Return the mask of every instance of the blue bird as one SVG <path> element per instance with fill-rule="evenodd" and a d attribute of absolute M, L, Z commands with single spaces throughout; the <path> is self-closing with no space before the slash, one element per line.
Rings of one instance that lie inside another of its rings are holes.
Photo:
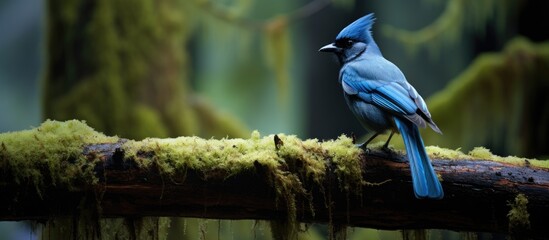
<path fill-rule="evenodd" d="M 391 134 L 384 146 L 385 150 L 395 131 L 400 132 L 405 143 L 407 155 L 409 160 L 414 191 L 416 198 L 443 199 L 444 192 L 427 154 L 418 127 L 424 128 L 428 126 L 438 133 L 442 133 L 432 119 L 425 102 L 415 89 L 407 81 L 405 77 L 398 67 L 383 57 L 371 34 L 371 28 L 375 20 L 373 12 L 357 20 L 346 27 L 338 34 L 334 42 L 318 49 L 322 52 L 331 52 L 336 55 L 341 65 L 339 76 L 339 82 L 342 87 L 345 99 L 349 107 L 365 129 L 375 133 L 367 141 L 360 145 L 362 149 L 379 134 L 390 130 Z"/>

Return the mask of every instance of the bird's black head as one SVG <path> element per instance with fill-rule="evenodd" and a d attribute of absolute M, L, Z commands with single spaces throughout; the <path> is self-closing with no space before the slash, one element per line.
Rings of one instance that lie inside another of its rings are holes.
<path fill-rule="evenodd" d="M 374 21 L 373 12 L 357 20 L 346 27 L 339 33 L 334 42 L 319 49 L 322 52 L 331 52 L 336 54 L 340 63 L 344 64 L 355 59 L 365 52 L 367 48 L 374 47 L 374 50 L 378 52 L 377 46 L 373 40 L 370 29 Z"/>

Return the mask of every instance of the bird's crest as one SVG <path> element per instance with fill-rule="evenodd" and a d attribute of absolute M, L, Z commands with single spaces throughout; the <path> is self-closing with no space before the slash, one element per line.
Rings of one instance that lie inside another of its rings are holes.
<path fill-rule="evenodd" d="M 345 39 L 345 38 L 364 42 L 368 42 L 372 41 L 371 28 L 374 22 L 375 18 L 373 13 L 371 13 L 363 17 L 362 17 L 350 24 L 341 31 L 336 38 L 336 39 Z"/>

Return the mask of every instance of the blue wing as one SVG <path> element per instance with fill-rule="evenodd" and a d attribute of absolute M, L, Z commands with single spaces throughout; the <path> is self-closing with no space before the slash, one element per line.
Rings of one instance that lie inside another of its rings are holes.
<path fill-rule="evenodd" d="M 341 84 L 346 94 L 358 96 L 362 101 L 368 102 L 367 103 L 376 105 L 396 115 L 407 115 L 416 113 L 418 109 L 416 104 L 411 98 L 405 88 L 404 88 L 397 82 L 386 81 L 379 79 L 365 79 L 358 75 L 352 70 L 347 69 L 343 71 L 341 77 Z"/>
<path fill-rule="evenodd" d="M 375 105 L 397 116 L 403 117 L 408 119 L 420 127 L 425 127 L 428 123 L 435 131 L 440 132 L 438 128 L 434 123 L 424 101 L 414 88 L 406 81 L 399 69 L 388 72 L 377 73 L 374 71 L 356 71 L 356 68 L 351 67 L 347 67 L 341 70 L 340 78 L 342 86 L 346 94 L 351 95 L 355 95 L 364 102 Z M 377 76 L 384 76 L 391 79 L 383 79 Z M 391 64 L 395 68 L 397 67 Z"/>

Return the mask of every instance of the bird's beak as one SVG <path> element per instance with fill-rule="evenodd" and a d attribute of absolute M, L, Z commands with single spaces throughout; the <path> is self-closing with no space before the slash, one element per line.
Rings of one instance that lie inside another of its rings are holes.
<path fill-rule="evenodd" d="M 341 51 L 341 48 L 338 47 L 333 44 L 335 43 L 331 43 L 329 44 L 324 46 L 317 51 L 324 52 L 332 52 L 336 53 Z"/>

